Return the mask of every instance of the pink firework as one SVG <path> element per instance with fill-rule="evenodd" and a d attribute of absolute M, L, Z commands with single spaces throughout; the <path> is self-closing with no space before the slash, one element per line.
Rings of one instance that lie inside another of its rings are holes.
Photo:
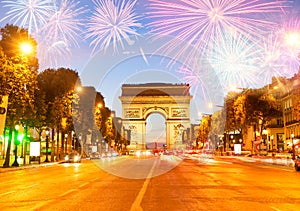
<path fill-rule="evenodd" d="M 179 51 L 176 55 L 177 59 L 183 59 L 186 61 L 201 55 L 206 49 L 213 39 L 216 40 L 223 38 L 224 32 L 233 31 L 249 36 L 249 40 L 253 40 L 262 38 L 266 31 L 275 27 L 274 18 L 272 15 L 281 13 L 287 2 L 283 0 L 272 1 L 252 0 L 192 0 L 150 0 L 148 17 L 154 20 L 148 24 L 152 28 L 151 32 L 161 36 L 176 36 L 176 41 L 171 41 L 161 48 L 165 52 L 170 53 L 175 49 Z M 196 50 L 190 51 L 185 47 L 177 49 L 178 43 L 177 38 L 189 45 L 193 45 Z M 266 17 L 270 14 L 269 19 Z"/>

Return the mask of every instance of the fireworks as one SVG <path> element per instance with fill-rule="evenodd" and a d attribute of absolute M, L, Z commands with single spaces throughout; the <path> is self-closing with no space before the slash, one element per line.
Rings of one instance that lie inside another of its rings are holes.
<path fill-rule="evenodd" d="M 42 25 L 46 23 L 48 18 L 49 18 L 50 14 L 53 10 L 53 5 L 51 0 L 7 0 L 2 2 L 4 4 L 3 8 L 9 8 L 9 11 L 6 13 L 6 17 L 2 18 L 0 22 L 7 21 L 7 20 L 14 21 L 14 24 L 24 28 L 28 29 L 29 34 L 37 33 Z"/>
<path fill-rule="evenodd" d="M 96 7 L 96 12 L 92 15 L 91 20 L 88 25 L 88 29 L 87 31 L 86 38 L 90 38 L 93 39 L 89 45 L 94 45 L 93 53 L 99 46 L 99 50 L 106 50 L 111 43 L 115 52 L 119 43 L 124 48 L 123 39 L 129 44 L 133 41 L 128 37 L 131 35 L 138 35 L 135 28 L 142 25 L 136 21 L 138 17 L 134 14 L 133 8 L 137 0 L 131 1 L 127 1 L 123 0 L 121 3 L 113 0 L 92 0 Z"/>
<path fill-rule="evenodd" d="M 145 10 L 141 9 L 141 2 L 134 0 L 93 0 L 89 2 L 85 1 L 65 0 L 2 0 L 1 4 L 6 12 L 0 23 L 9 22 L 27 28 L 29 32 L 38 42 L 38 54 L 40 66 L 44 67 L 59 66 L 62 60 L 72 55 L 72 49 L 80 47 L 83 40 L 89 43 L 92 53 L 100 50 L 107 53 L 110 48 L 115 52 L 120 48 L 127 50 L 126 46 L 136 44 L 134 36 L 140 36 L 140 27 L 146 26 L 142 31 L 150 32 L 158 39 L 156 52 L 149 52 L 170 58 L 170 63 L 180 62 L 185 67 L 178 71 L 186 82 L 191 84 L 196 93 L 199 89 L 205 98 L 207 90 L 214 86 L 212 81 L 209 85 L 208 81 L 219 80 L 219 89 L 221 85 L 225 88 L 231 84 L 243 87 L 248 87 L 267 82 L 274 76 L 290 76 L 299 68 L 299 59 L 300 45 L 297 36 L 293 32 L 299 32 L 300 21 L 292 17 L 297 15 L 285 11 L 290 1 L 286 0 L 267 1 L 262 0 L 150 0 Z M 146 63 L 148 62 L 144 54 L 143 49 L 137 46 Z M 291 38 L 296 36 L 296 42 Z M 290 15 L 285 17 L 280 14 Z M 286 22 L 282 23 L 284 17 Z M 142 14 L 137 12 L 147 12 Z M 141 20 L 142 15 L 145 19 Z"/>
<path fill-rule="evenodd" d="M 280 37 L 277 33 L 270 33 L 264 40 L 264 46 L 262 50 L 263 50 L 262 62 L 260 65 L 260 72 L 257 77 L 265 83 L 270 83 L 273 76 L 287 76 L 288 72 L 287 70 L 287 66 L 283 60 L 283 54 L 284 54 Z"/>
<path fill-rule="evenodd" d="M 80 36 L 84 22 L 80 17 L 82 15 L 88 10 L 83 7 L 79 6 L 79 3 L 74 1 L 61 0 L 60 2 L 53 2 L 55 3 L 53 12 L 51 12 L 46 24 L 41 28 L 37 38 L 39 44 L 38 49 L 38 53 L 40 60 L 41 66 L 57 66 L 59 62 L 57 62 L 63 58 L 65 59 L 71 56 L 70 47 L 74 46 L 78 46 L 78 41 L 81 37 Z"/>
<path fill-rule="evenodd" d="M 55 10 L 51 14 L 51 15 L 47 21 L 47 25 L 46 23 L 41 30 L 45 37 L 53 39 L 56 42 L 61 40 L 69 45 L 71 43 L 78 46 L 77 42 L 78 38 L 81 33 L 82 28 L 84 25 L 84 20 L 78 17 L 88 11 L 83 7 L 79 7 L 79 2 L 64 0 L 62 0 L 55 5 Z"/>
<path fill-rule="evenodd" d="M 212 53 L 208 55 L 208 59 L 216 73 L 220 78 L 221 83 L 225 89 L 231 85 L 234 84 L 239 87 L 252 87 L 256 85 L 260 82 L 257 78 L 257 73 L 258 75 L 260 69 L 258 65 L 262 63 L 262 50 L 258 47 L 257 43 L 251 42 L 248 37 L 238 33 L 228 33 L 223 39 L 219 40 L 215 40 Z"/>
<path fill-rule="evenodd" d="M 152 33 L 158 34 L 158 36 L 164 35 L 170 35 L 175 36 L 188 44 L 193 45 L 197 51 L 205 51 L 212 41 L 213 38 L 215 40 L 222 39 L 224 33 L 234 30 L 241 34 L 248 36 L 250 40 L 254 40 L 258 38 L 262 38 L 267 29 L 271 29 L 275 26 L 273 21 L 267 19 L 266 14 L 280 13 L 283 6 L 286 1 L 279 0 L 277 1 L 265 2 L 258 0 L 228 0 L 224 1 L 220 0 L 213 1 L 209 0 L 179 0 L 175 1 L 159 0 L 150 0 L 150 10 L 148 13 L 149 17 L 154 20 L 148 24 L 152 29 Z M 177 54 L 178 58 L 193 58 L 199 54 L 198 52 L 185 51 L 186 48 L 182 48 L 179 55 Z M 172 41 L 160 48 L 169 53 L 178 46 L 176 41 L 172 42 Z"/>
<path fill-rule="evenodd" d="M 281 49 L 283 53 L 283 61 L 287 66 L 290 71 L 297 71 L 299 67 L 300 63 L 300 31 L 299 33 L 300 25 L 300 19 L 296 18 L 293 18 L 293 16 L 289 16 L 285 18 L 288 20 L 284 22 L 282 27 L 279 33 L 281 37 L 282 49 Z M 295 72 L 290 72 L 289 75 L 291 76 Z"/>

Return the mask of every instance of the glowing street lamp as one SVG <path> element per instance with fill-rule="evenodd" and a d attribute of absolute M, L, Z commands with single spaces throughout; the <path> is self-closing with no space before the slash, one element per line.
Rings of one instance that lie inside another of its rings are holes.
<path fill-rule="evenodd" d="M 21 53 L 26 54 L 30 54 L 31 53 L 33 49 L 32 50 L 32 45 L 30 43 L 24 42 L 25 43 L 21 43 L 20 46 Z"/>

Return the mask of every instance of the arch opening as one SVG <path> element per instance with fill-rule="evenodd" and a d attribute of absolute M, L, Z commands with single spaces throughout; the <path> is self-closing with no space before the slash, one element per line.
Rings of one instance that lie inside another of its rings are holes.
<path fill-rule="evenodd" d="M 163 145 L 166 145 L 166 120 L 164 116 L 158 112 L 154 112 L 149 115 L 148 116 L 146 120 L 146 148 L 149 149 L 163 148 Z"/>

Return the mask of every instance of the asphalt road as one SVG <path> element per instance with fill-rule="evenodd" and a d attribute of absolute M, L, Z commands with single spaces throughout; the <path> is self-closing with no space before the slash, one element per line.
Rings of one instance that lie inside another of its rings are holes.
<path fill-rule="evenodd" d="M 0 173 L 0 210 L 116 210 L 120 211 L 147 210 L 151 211 L 194 210 L 276 210 L 300 210 L 300 173 L 288 168 L 273 166 L 259 165 L 241 162 L 236 163 L 226 160 L 202 159 L 187 159 L 181 160 L 172 156 L 164 156 L 152 158 L 120 157 L 111 159 L 91 161 L 86 160 L 78 164 L 60 164 Z"/>

